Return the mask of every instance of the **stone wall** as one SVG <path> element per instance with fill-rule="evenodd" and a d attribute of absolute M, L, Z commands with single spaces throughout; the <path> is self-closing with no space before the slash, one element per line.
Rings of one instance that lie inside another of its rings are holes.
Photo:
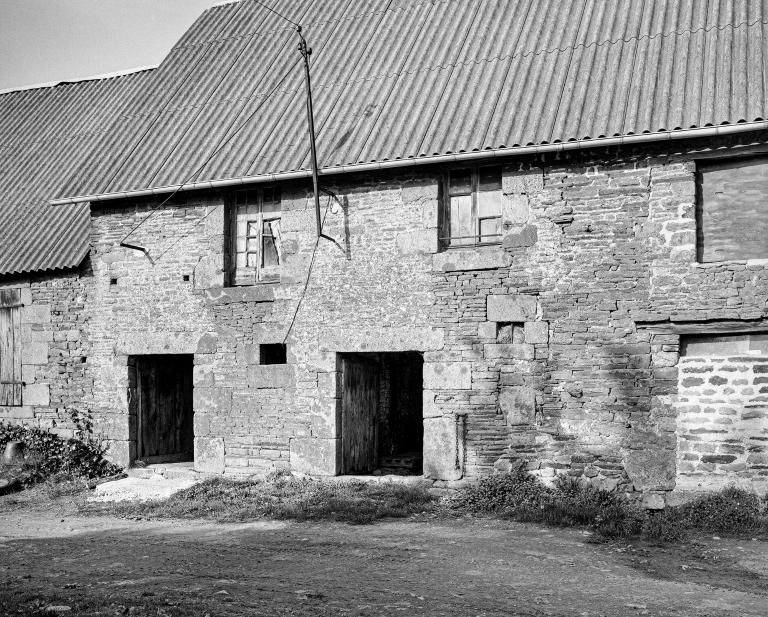
<path fill-rule="evenodd" d="M 191 193 L 159 208 L 160 199 L 101 203 L 92 208 L 92 270 L 39 282 L 37 294 L 50 305 L 52 325 L 29 329 L 45 341 L 48 360 L 35 370 L 37 382 L 48 386 L 51 405 L 40 405 L 40 415 L 76 399 L 98 412 L 98 428 L 110 438 L 113 458 L 125 465 L 135 457 L 135 407 L 130 357 L 146 354 L 193 354 L 194 362 L 195 466 L 204 471 L 249 474 L 280 468 L 319 475 L 338 473 L 341 405 L 339 354 L 414 351 L 423 354 L 424 471 L 427 477 L 445 485 L 522 464 L 546 480 L 565 473 L 601 487 L 646 495 L 646 504 L 658 507 L 672 488 L 688 488 L 689 440 L 699 416 L 690 415 L 690 395 L 681 381 L 680 335 L 740 323 L 768 330 L 768 261 L 696 264 L 695 160 L 745 149 L 765 149 L 732 141 L 692 143 L 674 153 L 666 147 L 604 151 L 510 162 L 503 169 L 503 242 L 497 246 L 440 250 L 438 243 L 440 169 L 423 167 L 404 174 L 352 175 L 337 179 L 321 206 L 326 240 L 315 235 L 313 203 L 306 182 L 282 185 L 283 260 L 279 283 L 224 287 L 225 193 Z M 743 469 L 695 466 L 695 472 L 760 481 L 768 474 L 756 457 Z M 284 365 L 261 365 L 260 344 L 287 342 L 288 362 Z M 130 232 L 129 244 L 145 248 L 147 253 L 119 246 Z M 746 391 L 735 404 L 748 404 Z"/>
<path fill-rule="evenodd" d="M 84 307 L 86 303 L 90 265 L 87 259 L 80 269 L 21 277 L 0 277 L 0 288 L 19 289 L 21 293 L 20 326 L 23 389 L 21 406 L 0 407 L 0 421 L 11 421 L 50 428 L 64 436 L 71 436 L 73 428 L 68 410 L 89 411 L 85 402 L 89 397 L 93 386 L 93 377 L 88 370 L 89 346 L 85 329 Z"/>

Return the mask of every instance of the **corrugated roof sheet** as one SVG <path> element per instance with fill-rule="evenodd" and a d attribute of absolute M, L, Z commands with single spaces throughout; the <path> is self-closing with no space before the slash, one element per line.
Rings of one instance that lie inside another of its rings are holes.
<path fill-rule="evenodd" d="M 62 189 L 64 180 L 70 179 L 96 144 L 100 142 L 124 105 L 140 92 L 150 72 L 143 72 L 89 81 L 63 83 L 53 86 L 0 93 L 0 275 L 73 267 L 79 265 L 87 254 L 89 238 L 89 214 L 87 205 L 74 205 L 52 208 L 48 201 Z"/>
<path fill-rule="evenodd" d="M 270 7 L 303 25 L 306 38 L 314 50 L 312 70 L 320 166 L 325 167 L 651 132 L 761 120 L 768 117 L 768 0 L 323 0 L 269 0 Z M 306 169 L 309 164 L 302 74 L 292 26 L 252 0 L 210 8 L 183 37 L 152 77 L 146 96 L 136 102 L 99 146 L 99 155 L 76 173 L 60 196 L 98 194 L 169 186 L 191 181 L 220 180 Z M 235 130 L 254 113 L 244 130 Z"/>

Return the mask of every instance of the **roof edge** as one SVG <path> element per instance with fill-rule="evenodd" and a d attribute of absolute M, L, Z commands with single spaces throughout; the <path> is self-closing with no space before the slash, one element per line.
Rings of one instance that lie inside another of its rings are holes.
<path fill-rule="evenodd" d="M 402 159 L 327 167 L 319 170 L 321 177 L 443 163 L 456 163 L 535 154 L 581 150 L 618 145 L 628 145 L 727 135 L 764 130 L 768 130 L 768 121 L 758 121 L 691 129 L 683 129 L 614 137 L 577 140 L 559 143 L 500 148 L 454 154 L 434 155 Z M 141 197 L 204 189 L 210 189 L 308 178 L 312 176 L 311 169 L 236 178 L 188 183 L 143 189 L 59 198 L 48 202 L 53 206 L 92 202 L 97 202 L 136 197 Z"/>
<path fill-rule="evenodd" d="M 66 79 L 30 85 L 0 89 L 0 95 L 31 90 L 52 88 L 58 86 L 91 81 L 96 81 L 113 78 L 121 77 L 133 74 L 157 69 L 160 66 L 156 64 L 139 67 L 79 78 Z"/>

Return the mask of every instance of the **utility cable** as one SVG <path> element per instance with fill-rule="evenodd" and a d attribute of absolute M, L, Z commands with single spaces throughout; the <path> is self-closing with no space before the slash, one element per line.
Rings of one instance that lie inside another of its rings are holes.
<path fill-rule="evenodd" d="M 301 30 L 301 26 L 299 24 L 283 15 L 259 0 L 251 0 L 255 3 L 261 6 L 277 16 L 300 30 Z"/>
<path fill-rule="evenodd" d="M 166 198 L 158 205 L 156 209 L 141 221 L 121 240 L 120 245 L 125 246 L 126 240 L 144 224 L 160 212 L 162 208 L 182 190 L 184 186 L 193 181 L 219 152 L 253 119 L 263 106 L 277 90 L 283 84 L 290 74 L 292 70 L 288 70 L 281 78 L 243 122 L 230 133 L 230 135 L 226 136 L 199 167 L 194 171 L 192 175 L 181 184 Z M 128 246 L 137 250 L 142 250 L 142 247 Z M 292 69 L 299 64 L 299 60 L 290 68 Z M 143 251 L 149 257 L 148 252 L 144 248 Z"/>

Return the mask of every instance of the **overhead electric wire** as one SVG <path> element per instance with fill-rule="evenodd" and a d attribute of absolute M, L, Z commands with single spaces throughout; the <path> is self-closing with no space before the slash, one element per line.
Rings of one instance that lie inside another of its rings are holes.
<path fill-rule="evenodd" d="M 267 5 L 259 0 L 251 0 L 255 3 L 261 6 L 285 21 L 291 24 L 297 28 L 301 31 L 301 27 L 299 24 L 283 15 Z"/>
<path fill-rule="evenodd" d="M 253 119 L 263 106 L 285 81 L 289 76 L 291 72 L 299 63 L 299 60 L 295 64 L 290 67 L 267 94 L 265 94 L 263 99 L 241 124 L 233 130 L 229 135 L 225 136 L 219 144 L 198 168 L 193 172 L 191 176 L 184 181 L 165 199 L 160 203 L 152 213 L 140 221 L 120 242 L 121 245 L 145 223 L 149 221 L 152 217 L 159 213 L 163 207 L 181 191 L 183 187 L 193 181 L 219 152 Z M 174 244 L 163 252 L 160 257 L 166 253 Z"/>

